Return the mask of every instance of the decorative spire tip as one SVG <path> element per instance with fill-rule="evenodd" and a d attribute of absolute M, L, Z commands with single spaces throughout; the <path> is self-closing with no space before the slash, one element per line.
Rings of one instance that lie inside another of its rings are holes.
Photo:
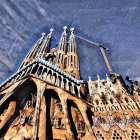
<path fill-rule="evenodd" d="M 64 26 L 63 29 L 66 30 L 67 28 L 67 26 Z"/>
<path fill-rule="evenodd" d="M 71 28 L 70 31 L 73 32 L 74 30 L 74 28 Z"/>
<path fill-rule="evenodd" d="M 51 27 L 50 32 L 53 32 L 55 30 L 52 28 Z"/>
<path fill-rule="evenodd" d="M 43 31 L 42 36 L 45 36 L 47 34 L 44 32 Z"/>

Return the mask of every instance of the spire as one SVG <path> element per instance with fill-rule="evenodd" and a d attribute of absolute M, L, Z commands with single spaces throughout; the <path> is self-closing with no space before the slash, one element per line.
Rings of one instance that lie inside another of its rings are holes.
<path fill-rule="evenodd" d="M 71 35 L 70 35 L 68 48 L 67 53 L 67 72 L 69 72 L 78 79 L 80 79 L 79 64 L 78 56 L 77 52 L 76 48 L 77 50 L 76 44 L 74 32 L 74 28 L 71 28 L 70 31 L 71 31 Z"/>
<path fill-rule="evenodd" d="M 65 53 L 66 49 L 66 39 L 67 35 L 66 30 L 67 32 L 67 26 L 64 26 L 63 28 L 64 30 L 62 34 L 61 38 L 58 45 L 58 49 L 64 51 Z"/>
<path fill-rule="evenodd" d="M 26 57 L 23 61 L 19 68 L 20 70 L 22 68 L 34 59 L 36 55 L 38 50 L 42 43 L 45 36 L 45 33 L 42 33 L 41 36 L 37 41 L 29 52 Z"/>
<path fill-rule="evenodd" d="M 37 56 L 45 56 L 46 54 L 46 52 L 47 54 L 50 49 L 51 43 L 52 32 L 53 34 L 54 28 L 53 30 L 51 27 L 50 32 L 44 40 L 42 44 L 37 53 Z"/>
<path fill-rule="evenodd" d="M 46 34 L 46 33 L 43 32 L 40 38 L 35 44 L 28 54 L 26 58 L 35 58 L 36 55 L 38 50 L 42 43 Z"/>
<path fill-rule="evenodd" d="M 46 33 L 43 32 L 41 35 L 41 36 L 30 51 L 29 52 L 24 60 L 21 65 L 19 69 L 20 69 L 26 65 L 34 59 L 37 58 L 35 57 L 39 55 L 44 56 L 49 50 L 51 42 L 51 38 L 53 30 L 54 29 L 50 29 L 50 33 L 48 35 L 45 39 L 44 41 L 44 36 L 45 38 Z"/>
<path fill-rule="evenodd" d="M 74 32 L 74 28 L 72 28 L 70 29 L 71 33 L 69 41 L 68 52 L 72 52 L 76 53 L 76 44 Z"/>

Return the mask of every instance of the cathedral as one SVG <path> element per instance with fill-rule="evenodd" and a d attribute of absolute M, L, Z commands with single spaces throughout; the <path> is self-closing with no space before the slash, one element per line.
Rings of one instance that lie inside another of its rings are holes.
<path fill-rule="evenodd" d="M 44 32 L 28 53 L 17 71 L 4 82 L 0 86 L 0 140 L 140 140 L 140 88 L 137 82 L 132 80 L 128 77 L 124 80 L 121 75 L 112 72 L 109 62 L 105 54 L 105 48 L 100 44 L 100 49 L 110 74 L 111 75 L 106 75 L 106 79 L 101 79 L 99 75 L 97 75 L 97 79 L 91 79 L 90 75 L 88 82 L 81 79 L 80 70 L 76 40 L 76 36 L 74 33 L 74 28 L 70 29 L 69 41 L 67 34 L 68 30 L 65 26 L 60 40 L 56 46 L 51 49 L 51 41 L 53 37 L 53 29 L 51 29 L 47 36 Z M 128 85 L 126 84 L 126 80 L 131 83 Z"/>

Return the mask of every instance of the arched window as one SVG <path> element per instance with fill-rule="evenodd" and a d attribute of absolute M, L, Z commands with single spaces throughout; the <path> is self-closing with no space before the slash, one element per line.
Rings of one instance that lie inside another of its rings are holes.
<path fill-rule="evenodd" d="M 73 62 L 72 64 L 73 61 L 72 58 L 72 54 L 71 56 L 71 66 L 73 66 Z"/>
<path fill-rule="evenodd" d="M 53 73 L 52 79 L 52 83 L 55 84 L 56 84 L 56 81 L 57 77 L 56 73 Z"/>
<path fill-rule="evenodd" d="M 60 58 L 61 54 L 59 52 L 58 57 L 58 62 L 60 62 Z"/>
<path fill-rule="evenodd" d="M 58 76 L 58 86 L 61 87 L 62 87 L 61 84 L 62 80 L 61 76 Z"/>
<path fill-rule="evenodd" d="M 45 68 L 42 74 L 42 78 L 44 81 L 47 77 L 47 68 Z"/>
<path fill-rule="evenodd" d="M 64 89 L 68 90 L 67 89 L 67 83 L 66 79 L 63 79 L 64 85 Z"/>
<path fill-rule="evenodd" d="M 99 104 L 99 102 L 97 98 L 95 101 L 98 106 Z"/>
<path fill-rule="evenodd" d="M 110 100 L 111 104 L 113 104 L 113 99 L 111 97 Z"/>
<path fill-rule="evenodd" d="M 39 68 L 37 73 L 38 77 L 39 77 L 43 69 L 43 66 L 39 66 L 41 67 Z"/>
<path fill-rule="evenodd" d="M 64 66 L 65 66 L 69 65 L 67 63 L 67 58 L 64 58 Z"/>
<path fill-rule="evenodd" d="M 62 55 L 62 61 L 61 59 L 63 65 L 63 53 Z"/>
<path fill-rule="evenodd" d="M 73 87 L 71 83 L 70 81 L 68 85 L 69 85 L 69 91 L 73 92 Z"/>
<path fill-rule="evenodd" d="M 32 66 L 33 68 L 31 72 L 31 74 L 35 74 L 39 66 L 37 63 L 34 67 L 34 65 Z"/>

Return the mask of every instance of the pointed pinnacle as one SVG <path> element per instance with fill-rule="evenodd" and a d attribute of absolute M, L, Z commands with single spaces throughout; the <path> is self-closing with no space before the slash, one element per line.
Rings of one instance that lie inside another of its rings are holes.
<path fill-rule="evenodd" d="M 87 77 L 90 79 L 88 80 L 91 80 L 91 76 Z"/>
<path fill-rule="evenodd" d="M 52 27 L 50 30 L 50 32 L 47 37 L 51 38 L 51 36 L 54 30 Z"/>
<path fill-rule="evenodd" d="M 98 75 L 97 74 L 97 79 L 100 80 L 100 76 Z"/>

